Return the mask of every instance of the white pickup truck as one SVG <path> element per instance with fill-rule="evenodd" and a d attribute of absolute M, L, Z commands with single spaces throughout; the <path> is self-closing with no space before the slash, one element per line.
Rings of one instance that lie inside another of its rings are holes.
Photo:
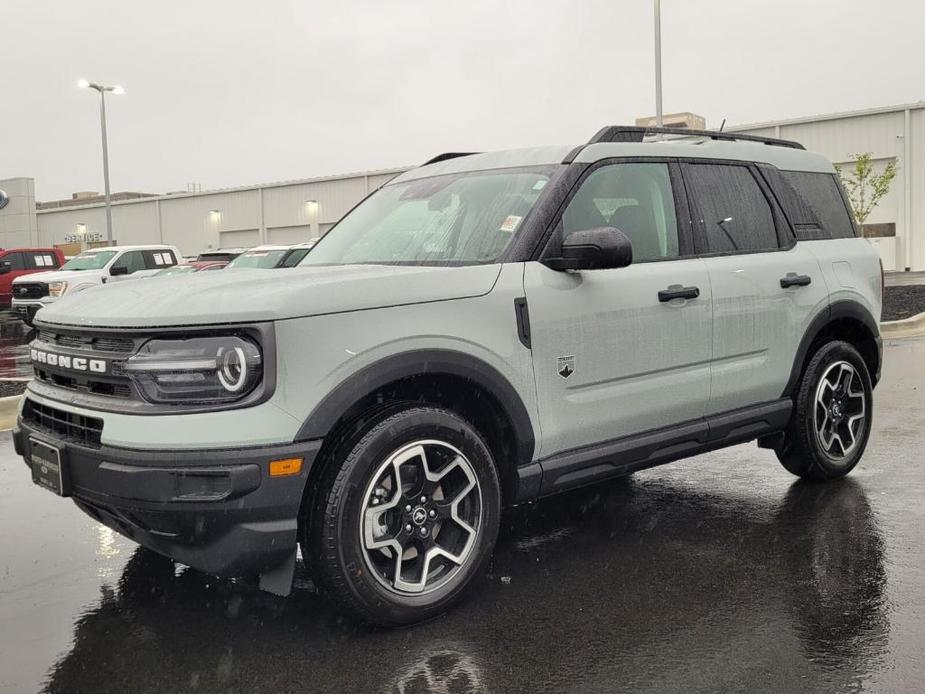
<path fill-rule="evenodd" d="M 132 246 L 115 246 L 90 249 L 66 262 L 59 270 L 28 275 L 14 280 L 12 288 L 12 307 L 30 327 L 37 311 L 44 306 L 54 302 L 66 294 L 70 295 L 88 288 L 111 282 L 148 276 L 166 267 L 175 265 L 180 255 L 176 247 L 164 245 L 136 245 Z"/>

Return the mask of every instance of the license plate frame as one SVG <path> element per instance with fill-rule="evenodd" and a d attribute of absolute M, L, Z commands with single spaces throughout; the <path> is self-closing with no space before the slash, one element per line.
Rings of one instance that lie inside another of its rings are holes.
<path fill-rule="evenodd" d="M 30 466 L 32 473 L 32 481 L 38 486 L 62 497 L 69 496 L 69 490 L 66 484 L 67 477 L 65 467 L 65 461 L 62 449 L 36 439 L 30 439 Z"/>

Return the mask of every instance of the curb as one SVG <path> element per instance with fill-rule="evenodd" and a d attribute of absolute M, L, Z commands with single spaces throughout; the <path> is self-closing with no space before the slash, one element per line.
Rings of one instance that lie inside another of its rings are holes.
<path fill-rule="evenodd" d="M 4 397 L 0 398 L 0 431 L 5 431 L 13 428 L 17 419 L 20 401 L 22 397 L 20 394 L 14 396 Z"/>
<path fill-rule="evenodd" d="M 886 338 L 919 336 L 925 334 L 925 311 L 909 318 L 900 320 L 883 322 L 880 326 L 882 336 Z"/>

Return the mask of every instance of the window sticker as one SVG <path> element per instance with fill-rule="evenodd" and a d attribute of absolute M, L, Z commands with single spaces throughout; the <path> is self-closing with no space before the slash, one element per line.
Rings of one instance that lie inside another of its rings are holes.
<path fill-rule="evenodd" d="M 543 189 L 547 183 L 548 181 L 545 179 L 540 179 L 533 185 L 532 189 L 538 191 Z"/>
<path fill-rule="evenodd" d="M 504 220 L 499 228 L 499 231 L 513 233 L 516 229 L 523 218 L 522 216 L 512 215 L 508 215 Z"/>

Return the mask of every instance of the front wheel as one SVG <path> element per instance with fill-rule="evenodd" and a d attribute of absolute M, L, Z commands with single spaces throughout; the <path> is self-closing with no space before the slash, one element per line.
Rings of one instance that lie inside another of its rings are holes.
<path fill-rule="evenodd" d="M 340 605 L 363 620 L 384 625 L 397 625 L 417 622 L 440 614 L 458 599 L 489 558 L 497 536 L 500 513 L 500 490 L 497 472 L 490 451 L 478 433 L 458 415 L 442 409 L 412 406 L 374 421 L 334 454 L 321 481 L 310 518 L 303 519 L 303 553 L 315 559 L 315 570 L 324 588 Z"/>
<path fill-rule="evenodd" d="M 842 477 L 852 470 L 861 458 L 869 437 L 872 423 L 872 384 L 866 364 L 855 348 L 847 342 L 833 341 L 824 344 L 816 351 L 806 368 L 797 391 L 793 415 L 782 445 L 776 449 L 777 457 L 788 471 L 803 478 L 817 480 L 828 480 Z"/>

